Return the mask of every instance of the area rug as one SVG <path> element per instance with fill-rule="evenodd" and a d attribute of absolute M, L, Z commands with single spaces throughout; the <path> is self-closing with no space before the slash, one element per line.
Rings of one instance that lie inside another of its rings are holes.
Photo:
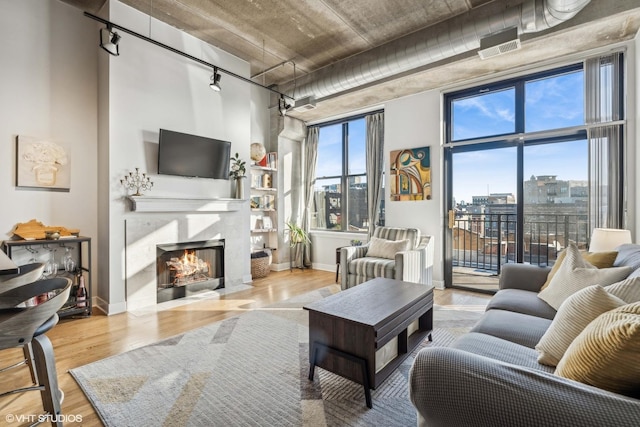
<path fill-rule="evenodd" d="M 372 391 L 373 409 L 366 408 L 362 386 L 317 367 L 314 382 L 308 381 L 308 313 L 301 308 L 306 303 L 320 299 L 332 293 L 331 287 L 326 287 L 274 305 L 206 326 L 172 338 L 83 366 L 70 371 L 107 427 L 137 426 L 402 426 L 416 425 L 415 411 L 408 397 L 407 376 L 417 349 L 381 386 Z M 446 346 L 472 326 L 480 316 L 480 311 L 452 310 L 435 307 L 433 342 L 424 341 L 421 346 Z"/>

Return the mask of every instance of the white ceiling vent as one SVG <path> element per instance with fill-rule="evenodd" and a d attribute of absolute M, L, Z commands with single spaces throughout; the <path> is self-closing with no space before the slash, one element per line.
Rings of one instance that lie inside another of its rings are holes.
<path fill-rule="evenodd" d="M 301 112 L 311 110 L 316 108 L 316 103 L 315 96 L 312 95 L 307 97 L 301 98 L 296 100 L 293 109 L 295 111 Z"/>
<path fill-rule="evenodd" d="M 485 59 L 504 54 L 521 48 L 521 44 L 518 35 L 518 29 L 514 27 L 507 30 L 485 37 L 480 40 L 480 49 L 478 53 L 481 59 Z"/>

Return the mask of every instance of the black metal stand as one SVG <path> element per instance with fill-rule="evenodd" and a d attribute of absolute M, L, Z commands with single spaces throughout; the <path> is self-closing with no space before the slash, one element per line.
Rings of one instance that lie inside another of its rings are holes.
<path fill-rule="evenodd" d="M 370 392 L 369 377 L 369 370 L 367 360 L 351 354 L 317 342 L 313 342 L 312 349 L 310 356 L 310 363 L 309 380 L 313 381 L 317 357 L 317 352 L 320 347 L 328 353 L 330 353 L 356 363 L 361 366 L 363 382 L 362 383 L 364 390 L 366 405 L 369 409 L 372 409 L 372 401 Z"/>

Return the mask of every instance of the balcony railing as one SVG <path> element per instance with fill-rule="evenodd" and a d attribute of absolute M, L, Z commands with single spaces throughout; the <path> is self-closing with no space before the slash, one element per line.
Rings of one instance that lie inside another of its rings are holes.
<path fill-rule="evenodd" d="M 484 273 L 500 273 L 502 264 L 517 261 L 516 214 L 483 214 L 471 219 L 456 219 L 453 231 L 453 266 L 471 268 Z M 589 226 L 586 215 L 555 215 L 539 214 L 525 216 L 523 235 L 523 262 L 536 265 L 553 265 L 559 251 L 565 248 L 569 242 L 575 242 L 580 249 L 588 248 Z"/>

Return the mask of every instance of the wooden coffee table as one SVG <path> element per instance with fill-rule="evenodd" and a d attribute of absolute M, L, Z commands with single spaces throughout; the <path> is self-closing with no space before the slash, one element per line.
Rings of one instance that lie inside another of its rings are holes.
<path fill-rule="evenodd" d="M 304 306 L 309 312 L 309 354 L 310 364 L 309 379 L 313 381 L 315 365 L 363 385 L 367 407 L 372 408 L 370 389 L 376 389 L 428 335 L 430 341 L 433 327 L 433 286 L 382 278 L 377 278 Z M 387 363 L 376 370 L 376 356 L 381 359 L 386 354 Z"/>

